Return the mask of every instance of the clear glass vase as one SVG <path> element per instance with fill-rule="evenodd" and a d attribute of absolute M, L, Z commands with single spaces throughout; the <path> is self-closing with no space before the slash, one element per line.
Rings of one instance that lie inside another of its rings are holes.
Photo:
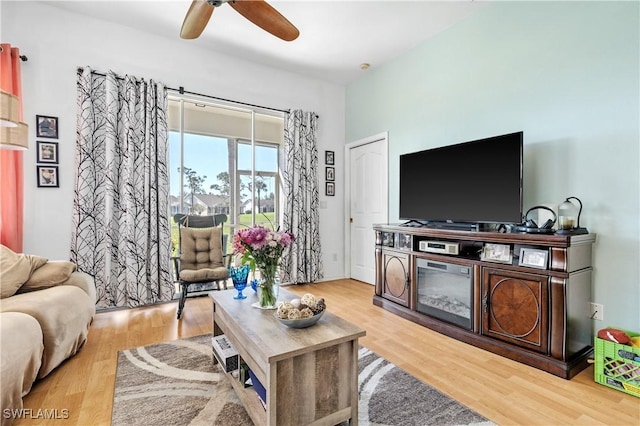
<path fill-rule="evenodd" d="M 259 307 L 263 309 L 273 309 L 278 308 L 276 307 L 279 290 L 279 280 L 277 274 L 277 265 L 266 265 L 259 268 L 261 278 L 258 284 L 257 293 Z"/>

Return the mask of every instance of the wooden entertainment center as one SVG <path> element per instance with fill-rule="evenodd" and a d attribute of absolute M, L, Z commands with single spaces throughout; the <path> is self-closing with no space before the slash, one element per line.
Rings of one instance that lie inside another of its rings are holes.
<path fill-rule="evenodd" d="M 457 230 L 381 224 L 374 226 L 376 237 L 376 278 L 374 304 L 414 322 L 456 339 L 548 372 L 568 380 L 585 368 L 593 352 L 593 333 L 589 305 L 591 298 L 592 266 L 592 249 L 596 234 L 574 235 L 511 233 Z M 455 295 L 445 295 L 449 283 L 461 284 Z"/>

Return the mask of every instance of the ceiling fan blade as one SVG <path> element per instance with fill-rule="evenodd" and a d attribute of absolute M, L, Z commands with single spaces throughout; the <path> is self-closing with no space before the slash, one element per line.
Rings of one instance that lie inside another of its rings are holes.
<path fill-rule="evenodd" d="M 184 39 L 194 39 L 200 36 L 207 24 L 214 10 L 214 7 L 204 0 L 193 0 L 183 22 L 180 34 L 180 37 Z"/>
<path fill-rule="evenodd" d="M 228 3 L 238 12 L 256 25 L 279 38 L 286 41 L 294 41 L 299 35 L 299 30 L 275 9 L 263 0 L 232 0 Z"/>

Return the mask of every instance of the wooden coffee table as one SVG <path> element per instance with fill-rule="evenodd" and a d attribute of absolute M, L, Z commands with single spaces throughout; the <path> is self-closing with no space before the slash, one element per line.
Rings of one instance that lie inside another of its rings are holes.
<path fill-rule="evenodd" d="M 214 336 L 224 334 L 237 351 L 240 357 L 249 367 L 266 389 L 266 411 L 252 387 L 245 388 L 237 377 L 227 374 L 236 392 L 250 416 L 256 425 L 334 425 L 347 420 L 353 425 L 358 424 L 358 338 L 367 334 L 364 330 L 332 314 L 330 306 L 318 323 L 306 329 L 292 329 L 281 324 L 274 316 L 276 310 L 263 310 L 250 306 L 257 300 L 253 294 L 242 300 L 234 300 L 235 290 L 211 292 L 209 296 L 213 303 L 213 320 Z M 299 297 L 281 287 L 278 300 L 289 300 Z"/>

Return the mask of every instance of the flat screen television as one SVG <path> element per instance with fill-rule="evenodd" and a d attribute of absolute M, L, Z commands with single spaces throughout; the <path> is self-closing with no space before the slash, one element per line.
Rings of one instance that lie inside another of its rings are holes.
<path fill-rule="evenodd" d="M 486 223 L 513 224 L 522 222 L 523 138 L 523 131 L 400 155 L 399 215 L 401 220 L 417 221 L 427 225 L 441 223 L 479 224 Z"/>

